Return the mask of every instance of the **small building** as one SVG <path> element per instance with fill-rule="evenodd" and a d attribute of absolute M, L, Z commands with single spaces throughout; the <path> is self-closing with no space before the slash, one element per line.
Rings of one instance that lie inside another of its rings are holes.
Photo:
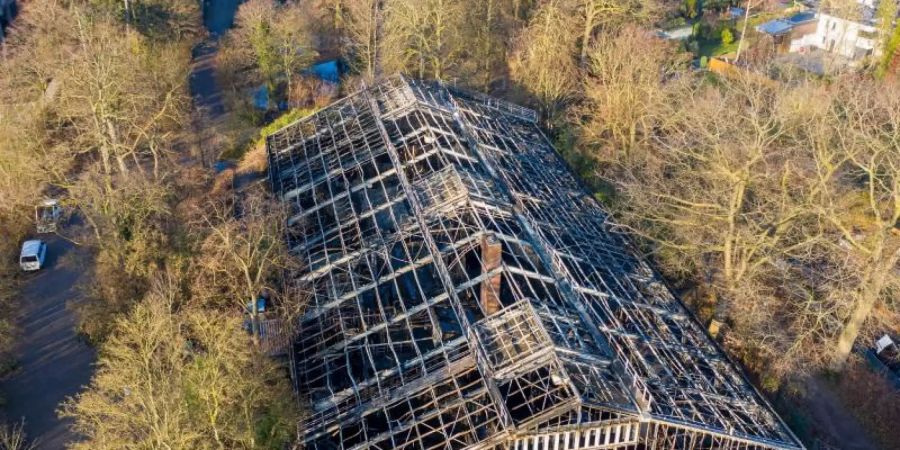
<path fill-rule="evenodd" d="M 856 61 L 868 56 L 878 56 L 880 49 L 878 43 L 878 31 L 871 20 L 852 20 L 823 12 L 818 14 L 816 25 L 814 32 L 800 36 L 790 42 L 790 52 L 800 52 L 815 48 L 823 50 Z"/>
<path fill-rule="evenodd" d="M 789 17 L 772 20 L 761 24 L 755 27 L 756 31 L 771 37 L 777 53 L 785 53 L 791 51 L 797 51 L 792 48 L 792 43 L 799 39 L 816 31 L 817 17 L 815 12 L 808 11 L 804 11 Z"/>
<path fill-rule="evenodd" d="M 844 58 L 851 66 L 868 57 L 879 57 L 882 51 L 876 15 L 880 0 L 857 0 L 855 7 L 852 11 L 840 11 L 826 8 L 822 8 L 815 16 L 815 28 L 808 32 L 796 33 L 792 35 L 788 51 L 802 53 L 813 51 L 823 51 L 837 58 Z"/>
<path fill-rule="evenodd" d="M 771 37 L 775 52 L 781 54 L 778 58 L 781 62 L 800 67 L 805 71 L 822 74 L 858 67 L 866 60 L 881 57 L 882 49 L 876 17 L 879 0 L 857 0 L 852 10 L 839 11 L 824 7 L 817 11 L 807 11 L 796 14 L 788 18 L 777 19 L 758 25 L 755 30 Z"/>

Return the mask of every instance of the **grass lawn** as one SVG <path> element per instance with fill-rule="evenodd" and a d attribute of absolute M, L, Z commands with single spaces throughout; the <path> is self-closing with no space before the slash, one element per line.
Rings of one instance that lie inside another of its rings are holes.
<path fill-rule="evenodd" d="M 737 51 L 738 41 L 733 42 L 727 45 L 722 44 L 721 40 L 702 40 L 698 42 L 699 48 L 698 57 L 706 56 L 708 57 L 712 57 Z"/>
<path fill-rule="evenodd" d="M 283 113 L 268 124 L 260 128 L 258 133 L 256 133 L 249 139 L 224 150 L 219 157 L 219 159 L 236 161 L 241 159 L 245 153 L 253 147 L 262 144 L 267 136 L 296 121 L 317 112 L 317 108 L 296 108 Z"/>
<path fill-rule="evenodd" d="M 771 11 L 767 12 L 761 12 L 750 17 L 749 20 L 748 28 L 753 28 L 765 22 L 779 18 L 786 17 L 784 11 Z M 743 27 L 743 18 L 735 25 L 738 27 Z"/>

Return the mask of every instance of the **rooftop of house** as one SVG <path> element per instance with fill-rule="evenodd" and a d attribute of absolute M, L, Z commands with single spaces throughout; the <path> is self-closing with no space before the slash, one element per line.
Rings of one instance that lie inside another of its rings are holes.
<path fill-rule="evenodd" d="M 818 5 L 819 11 L 830 16 L 839 18 L 850 21 L 868 25 L 874 25 L 877 18 L 879 5 L 882 0 L 855 0 L 846 2 L 829 2 Z M 900 0 L 883 0 L 886 1 L 895 1 L 900 7 Z"/>
<path fill-rule="evenodd" d="M 817 19 L 815 11 L 803 11 L 786 18 L 775 19 L 756 26 L 756 31 L 774 36 L 784 35 L 790 33 L 796 27 L 803 24 L 813 22 Z"/>

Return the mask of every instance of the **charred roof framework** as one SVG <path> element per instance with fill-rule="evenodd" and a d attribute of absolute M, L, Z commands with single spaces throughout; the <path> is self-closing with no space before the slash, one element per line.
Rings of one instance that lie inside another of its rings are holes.
<path fill-rule="evenodd" d="M 607 220 L 607 214 L 585 191 L 539 129 L 535 112 L 489 97 L 436 83 L 415 81 L 398 76 L 365 89 L 275 133 L 267 139 L 271 187 L 291 209 L 287 239 L 292 251 L 308 268 L 295 278 L 312 296 L 291 353 L 292 377 L 311 414 L 299 427 L 302 441 L 319 450 L 506 448 L 516 450 L 635 449 L 725 449 L 802 448 L 798 441 L 645 262 L 637 258 Z"/>

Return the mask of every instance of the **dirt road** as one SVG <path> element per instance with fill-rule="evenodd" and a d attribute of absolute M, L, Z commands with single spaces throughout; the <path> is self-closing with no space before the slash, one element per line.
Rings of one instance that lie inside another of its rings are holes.
<path fill-rule="evenodd" d="M 68 302 L 78 301 L 80 294 L 77 285 L 84 275 L 90 256 L 86 250 L 54 235 L 41 237 L 48 242 L 48 262 L 46 267 L 36 274 L 28 275 L 21 291 L 20 334 L 17 339 L 18 369 L 0 382 L 0 387 L 6 398 L 5 416 L 9 421 L 25 420 L 27 436 L 36 441 L 39 449 L 53 450 L 62 449 L 66 443 L 77 437 L 68 430 L 68 422 L 58 418 L 56 412 L 61 401 L 78 392 L 89 383 L 96 357 L 96 351 L 80 339 L 75 332 L 76 315 L 66 306 Z"/>

